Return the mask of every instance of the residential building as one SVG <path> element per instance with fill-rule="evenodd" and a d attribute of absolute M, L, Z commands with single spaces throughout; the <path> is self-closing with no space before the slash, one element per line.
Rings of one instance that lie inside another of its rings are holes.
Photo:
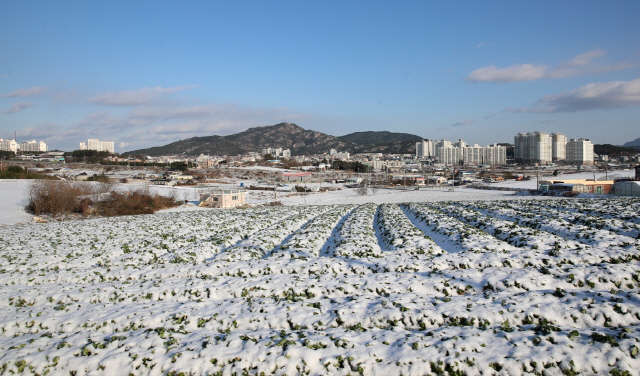
<path fill-rule="evenodd" d="M 245 205 L 245 199 L 246 191 L 243 189 L 230 189 L 212 188 L 206 187 L 208 188 L 199 188 L 198 191 L 200 198 L 200 202 L 199 206 L 204 206 L 218 208 L 231 208 Z"/>
<path fill-rule="evenodd" d="M 278 158 L 290 158 L 291 154 L 290 149 L 274 148 L 265 148 L 263 149 L 262 150 L 262 156 L 266 155 L 270 155 L 277 159 Z"/>
<path fill-rule="evenodd" d="M 37 142 L 34 140 L 31 141 L 21 142 L 19 146 L 20 151 L 25 152 L 47 152 L 48 150 L 46 143 L 42 141 Z"/>
<path fill-rule="evenodd" d="M 431 158 L 435 157 L 435 148 L 436 142 L 432 140 L 424 140 L 416 143 L 416 158 Z"/>
<path fill-rule="evenodd" d="M 556 162 L 557 161 L 562 161 L 566 160 L 566 150 L 567 138 L 564 134 L 560 133 L 551 133 L 552 141 L 552 161 Z"/>
<path fill-rule="evenodd" d="M 552 138 L 550 134 L 546 132 L 537 132 L 539 131 L 524 134 L 518 133 L 514 139 L 514 157 L 516 161 L 521 162 L 549 163 L 552 162 L 553 149 L 552 148 Z"/>
<path fill-rule="evenodd" d="M 443 140 L 437 143 L 439 144 L 436 147 L 436 160 L 445 165 L 458 165 L 462 159 L 462 155 L 461 148 L 453 146 L 451 142 Z"/>
<path fill-rule="evenodd" d="M 463 163 L 466 165 L 473 165 L 484 164 L 484 148 L 477 144 L 473 144 L 475 145 L 465 147 L 462 151 Z"/>
<path fill-rule="evenodd" d="M 404 169 L 406 163 L 401 160 L 375 160 L 370 162 L 373 170 L 378 171 L 400 171 Z"/>
<path fill-rule="evenodd" d="M 494 166 L 506 165 L 506 153 L 507 147 L 495 144 L 483 147 L 483 153 L 482 164 Z"/>
<path fill-rule="evenodd" d="M 114 143 L 113 141 L 101 141 L 97 139 L 88 139 L 88 143 L 82 142 L 79 145 L 79 150 L 87 150 L 104 151 L 108 152 L 112 154 L 115 152 Z"/>
<path fill-rule="evenodd" d="M 540 190 L 561 191 L 565 191 L 582 193 L 605 194 L 610 193 L 615 182 L 611 180 L 574 179 L 552 179 L 548 180 L 540 181 Z"/>
<path fill-rule="evenodd" d="M 476 144 L 472 146 L 467 145 L 467 143 L 460 139 L 454 143 L 446 140 L 433 141 L 431 140 L 426 140 L 416 143 L 416 157 L 421 158 L 432 158 L 444 165 L 459 165 L 462 161 L 462 164 L 469 165 L 487 164 L 492 165 L 502 165 L 506 164 L 506 147 L 497 145 L 483 146 Z"/>
<path fill-rule="evenodd" d="M 594 147 L 590 140 L 583 138 L 578 139 L 570 139 L 566 146 L 566 158 L 567 162 L 578 165 L 592 165 L 594 162 Z"/>
<path fill-rule="evenodd" d="M 11 151 L 15 153 L 18 151 L 18 143 L 13 139 L 8 139 L 6 140 L 0 139 L 0 150 L 5 151 Z"/>

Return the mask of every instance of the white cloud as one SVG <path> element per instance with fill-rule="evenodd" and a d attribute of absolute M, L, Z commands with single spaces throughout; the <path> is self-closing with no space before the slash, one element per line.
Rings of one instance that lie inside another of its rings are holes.
<path fill-rule="evenodd" d="M 309 117 L 293 113 L 283 108 L 259 108 L 228 104 L 212 104 L 183 107 L 170 103 L 163 106 L 142 106 L 123 112 L 118 110 L 94 112 L 72 126 L 65 128 L 56 126 L 34 129 L 28 133 L 53 144 L 57 147 L 76 148 L 78 142 L 91 138 L 97 138 L 115 142 L 119 147 L 118 151 L 132 150 L 162 145 L 191 137 L 234 134 L 252 127 L 279 123 L 285 121 L 297 122 Z"/>
<path fill-rule="evenodd" d="M 18 102 L 13 104 L 6 110 L 0 110 L 0 114 L 12 114 L 20 112 L 28 108 L 33 106 L 33 104 L 29 102 Z"/>
<path fill-rule="evenodd" d="M 474 124 L 476 121 L 476 119 L 467 119 L 463 120 L 451 125 L 452 126 L 464 126 Z"/>
<path fill-rule="evenodd" d="M 466 78 L 467 81 L 474 82 L 482 82 L 505 83 L 569 77 L 588 74 L 595 74 L 613 70 L 630 68 L 635 65 L 627 62 L 612 64 L 604 64 L 594 63 L 593 60 L 602 57 L 606 56 L 606 51 L 597 49 L 576 56 L 568 62 L 562 62 L 554 67 L 540 64 L 517 64 L 504 68 L 500 68 L 494 65 L 489 66 L 477 69 L 471 72 Z"/>
<path fill-rule="evenodd" d="M 46 88 L 37 86 L 33 86 L 29 88 L 21 88 L 9 93 L 1 95 L 3 97 L 11 98 L 36 96 L 42 93 Z"/>
<path fill-rule="evenodd" d="M 160 86 L 152 87 L 153 88 L 145 87 L 129 91 L 113 92 L 109 92 L 101 94 L 93 98 L 88 99 L 88 101 L 97 104 L 115 106 L 132 106 L 145 105 L 149 104 L 154 100 L 163 96 L 181 91 L 187 90 L 196 87 L 195 85 L 181 85 L 181 86 L 165 88 Z"/>
<path fill-rule="evenodd" d="M 600 109 L 610 109 L 640 106 L 640 78 L 629 81 L 620 81 L 591 83 L 583 86 L 576 89 L 555 94 L 551 94 L 543 97 L 538 101 L 535 107 L 529 108 L 511 108 L 505 109 L 506 112 L 525 113 L 573 112 Z"/>
<path fill-rule="evenodd" d="M 606 55 L 606 51 L 601 49 L 589 51 L 588 52 L 578 55 L 571 60 L 565 65 L 574 66 L 580 66 L 589 64 L 592 60 L 596 58 L 603 57 Z"/>

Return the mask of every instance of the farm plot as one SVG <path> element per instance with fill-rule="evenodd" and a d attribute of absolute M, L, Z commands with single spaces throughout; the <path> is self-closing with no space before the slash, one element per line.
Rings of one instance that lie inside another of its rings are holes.
<path fill-rule="evenodd" d="M 180 213 L 0 227 L 0 374 L 127 374 L 140 375 L 219 374 L 345 374 L 395 375 L 400 374 L 634 374 L 640 365 L 640 246 L 629 234 L 607 229 L 606 238 L 582 236 L 605 229 L 574 222 L 559 214 L 570 212 L 616 220 L 616 214 L 640 201 L 620 198 L 599 206 L 597 200 L 537 202 L 456 202 L 392 205 L 335 205 Z M 536 219 L 513 214 L 525 209 L 538 215 L 539 226 L 527 221 Z M 610 211 L 597 216 L 585 207 Z"/>

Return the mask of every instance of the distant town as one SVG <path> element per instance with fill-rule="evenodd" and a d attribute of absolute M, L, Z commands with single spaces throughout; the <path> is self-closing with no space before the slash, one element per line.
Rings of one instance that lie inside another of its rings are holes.
<path fill-rule="evenodd" d="M 115 168 L 147 167 L 162 168 L 169 172 L 159 172 L 142 176 L 150 183 L 158 185 L 182 185 L 200 183 L 194 176 L 203 175 L 208 171 L 224 168 L 260 165 L 301 171 L 297 173 L 284 173 L 268 178 L 274 188 L 281 182 L 295 182 L 302 183 L 327 178 L 313 173 L 330 172 L 340 175 L 333 180 L 348 182 L 350 186 L 399 184 L 413 186 L 488 184 L 506 179 L 528 180 L 534 177 L 539 180 L 538 189 L 545 191 L 552 190 L 603 193 L 613 192 L 615 169 L 633 168 L 640 160 L 640 153 L 620 155 L 595 154 L 593 142 L 584 138 L 568 138 L 563 134 L 536 131 L 514 135 L 514 144 L 471 145 L 460 139 L 456 141 L 426 139 L 415 144 L 415 154 L 351 153 L 334 149 L 328 150 L 324 153 L 307 155 L 293 155 L 290 149 L 277 145 L 237 155 L 215 155 L 201 154 L 197 156 L 177 155 L 154 156 L 144 155 L 119 155 L 114 152 L 114 142 L 95 139 L 79 142 L 79 148 L 73 152 L 49 151 L 46 142 L 33 140 L 18 143 L 15 139 L 0 140 L 0 151 L 4 151 L 3 160 L 19 163 L 37 163 L 32 169 L 59 170 L 62 163 L 70 166 L 95 165 L 104 173 L 104 167 Z M 565 181 L 557 182 L 551 179 L 541 179 L 540 175 L 572 171 L 599 171 L 611 171 L 612 180 L 603 181 Z M 85 180 L 92 176 L 85 172 L 75 176 L 71 170 L 68 177 L 73 180 Z M 349 178 L 356 174 L 367 174 L 371 177 Z"/>

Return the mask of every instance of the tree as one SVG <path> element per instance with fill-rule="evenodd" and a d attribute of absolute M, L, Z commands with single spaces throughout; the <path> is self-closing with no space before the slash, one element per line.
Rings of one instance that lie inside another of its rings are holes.
<path fill-rule="evenodd" d="M 8 151 L 0 150 L 0 158 L 6 159 L 10 159 L 14 157 L 15 155 L 15 153 L 11 151 Z"/>
<path fill-rule="evenodd" d="M 72 157 L 76 158 L 76 160 L 94 164 L 102 162 L 106 158 L 110 155 L 109 152 L 104 151 L 90 150 L 76 150 L 71 153 Z"/>
<path fill-rule="evenodd" d="M 188 171 L 188 167 L 187 163 L 183 162 L 172 162 L 170 165 L 170 170 L 176 171 L 180 171 L 184 172 Z"/>

